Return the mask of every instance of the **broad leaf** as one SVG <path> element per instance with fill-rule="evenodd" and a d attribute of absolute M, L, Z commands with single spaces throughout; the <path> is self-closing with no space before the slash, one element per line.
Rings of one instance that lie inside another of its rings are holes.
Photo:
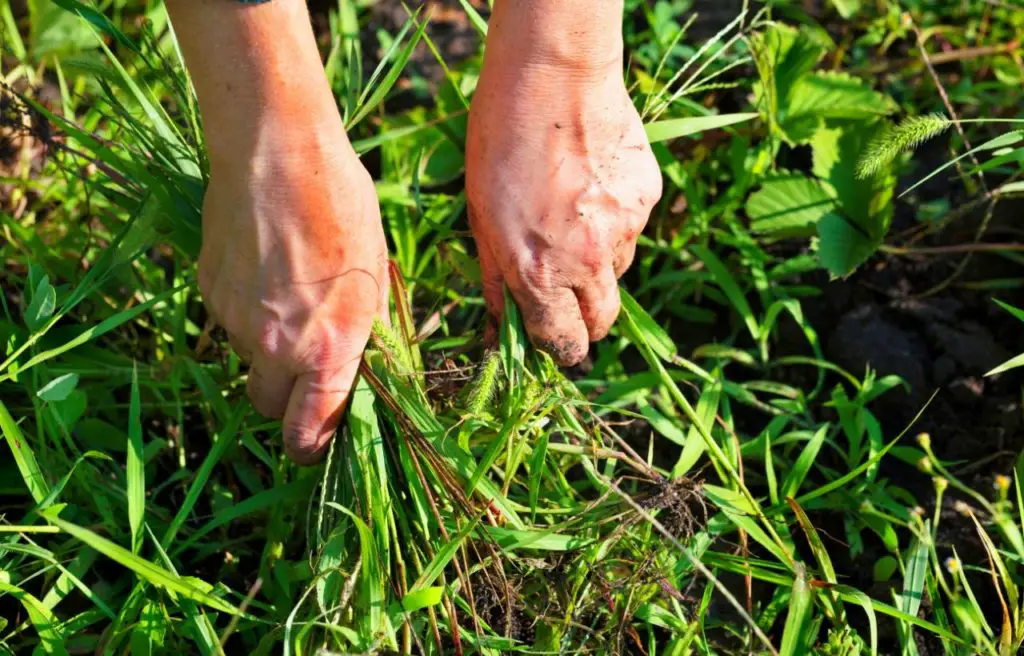
<path fill-rule="evenodd" d="M 782 237 L 804 234 L 812 234 L 818 222 L 835 207 L 835 201 L 818 181 L 797 172 L 784 172 L 764 180 L 760 189 L 747 198 L 746 211 L 751 220 L 751 230 L 756 233 Z"/>

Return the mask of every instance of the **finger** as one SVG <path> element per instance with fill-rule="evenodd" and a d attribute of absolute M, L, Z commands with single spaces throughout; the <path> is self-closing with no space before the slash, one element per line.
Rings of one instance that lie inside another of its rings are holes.
<path fill-rule="evenodd" d="M 562 366 L 573 366 L 582 361 L 588 353 L 588 331 L 580 311 L 579 303 L 574 292 L 568 288 L 556 288 L 551 290 L 537 291 L 512 289 L 512 291 L 522 313 L 525 326 L 532 340 L 537 347 L 548 353 Z"/>
<path fill-rule="evenodd" d="M 252 361 L 252 352 L 244 346 L 239 338 L 233 333 L 227 330 L 228 341 L 231 347 L 241 359 L 248 361 Z"/>
<path fill-rule="evenodd" d="M 485 301 L 492 319 L 499 322 L 504 308 L 504 279 L 497 259 L 487 242 L 482 239 L 475 239 L 477 247 L 480 266 L 481 280 Z"/>
<path fill-rule="evenodd" d="M 311 465 L 320 461 L 342 417 L 358 368 L 361 357 L 355 357 L 340 370 L 312 372 L 298 376 L 290 396 L 283 424 L 284 447 L 287 454 L 296 464 Z"/>
<path fill-rule="evenodd" d="M 248 375 L 247 392 L 253 406 L 259 414 L 268 418 L 278 420 L 284 417 L 289 401 L 290 396 L 296 382 L 296 377 L 287 372 L 281 365 L 273 363 L 264 356 L 257 355 L 254 359 Z"/>
<path fill-rule="evenodd" d="M 627 239 L 620 243 L 613 254 L 613 266 L 616 279 L 621 278 L 624 273 L 628 270 L 634 260 L 636 248 L 636 241 L 632 239 Z"/>
<path fill-rule="evenodd" d="M 587 329 L 590 341 L 595 342 L 601 340 L 607 335 L 619 314 L 620 306 L 620 300 L 617 282 L 611 267 L 606 266 L 598 279 L 584 286 L 574 289 L 583 321 Z"/>

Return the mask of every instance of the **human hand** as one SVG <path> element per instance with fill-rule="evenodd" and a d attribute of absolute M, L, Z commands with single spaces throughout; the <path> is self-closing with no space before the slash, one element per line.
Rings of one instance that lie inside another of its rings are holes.
<path fill-rule="evenodd" d="M 525 325 L 534 343 L 566 366 L 579 363 L 588 353 L 588 343 L 605 337 L 620 311 L 617 280 L 633 261 L 636 242 L 663 190 L 660 172 L 639 117 L 622 82 L 620 54 L 592 70 L 559 62 L 533 63 L 516 60 L 513 54 L 506 52 L 487 58 L 471 109 L 467 140 L 467 191 L 470 221 L 478 248 L 486 300 L 493 317 L 500 317 L 503 309 L 503 285 L 507 284 L 522 313 Z M 488 41 L 488 55 L 501 46 Z"/>
<path fill-rule="evenodd" d="M 213 319 L 227 330 L 233 348 L 251 364 L 246 391 L 258 413 L 283 420 L 285 452 L 300 465 L 319 461 L 340 421 L 375 317 L 387 312 L 387 251 L 373 182 L 350 146 L 335 111 L 333 120 L 325 118 L 313 129 L 308 122 L 271 119 L 250 153 L 214 159 L 203 211 L 204 241 L 199 263 L 199 286 Z M 292 124 L 303 134 L 287 134 Z"/>

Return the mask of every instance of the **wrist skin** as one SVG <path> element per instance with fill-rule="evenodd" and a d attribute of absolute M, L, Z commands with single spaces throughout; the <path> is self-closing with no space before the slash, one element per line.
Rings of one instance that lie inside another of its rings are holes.
<path fill-rule="evenodd" d="M 583 81 L 592 77 L 601 77 L 609 74 L 620 75 L 623 58 L 622 21 L 624 0 L 495 0 L 487 44 L 488 57 L 505 65 L 524 66 L 562 77 L 569 73 Z"/>
<path fill-rule="evenodd" d="M 277 0 L 261 4 L 243 4 L 229 0 L 165 0 L 197 93 L 213 176 L 252 169 L 268 158 L 274 158 L 276 165 L 340 159 L 355 159 L 347 138 L 319 56 L 305 0 Z"/>

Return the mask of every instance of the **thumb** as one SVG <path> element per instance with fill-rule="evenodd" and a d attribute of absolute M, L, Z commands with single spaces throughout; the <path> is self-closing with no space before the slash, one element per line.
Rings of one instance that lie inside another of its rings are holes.
<path fill-rule="evenodd" d="M 283 437 L 286 454 L 296 463 L 302 465 L 313 465 L 321 460 L 342 418 L 362 357 L 356 357 L 338 370 L 309 372 L 298 376 L 290 396 L 283 423 Z"/>

